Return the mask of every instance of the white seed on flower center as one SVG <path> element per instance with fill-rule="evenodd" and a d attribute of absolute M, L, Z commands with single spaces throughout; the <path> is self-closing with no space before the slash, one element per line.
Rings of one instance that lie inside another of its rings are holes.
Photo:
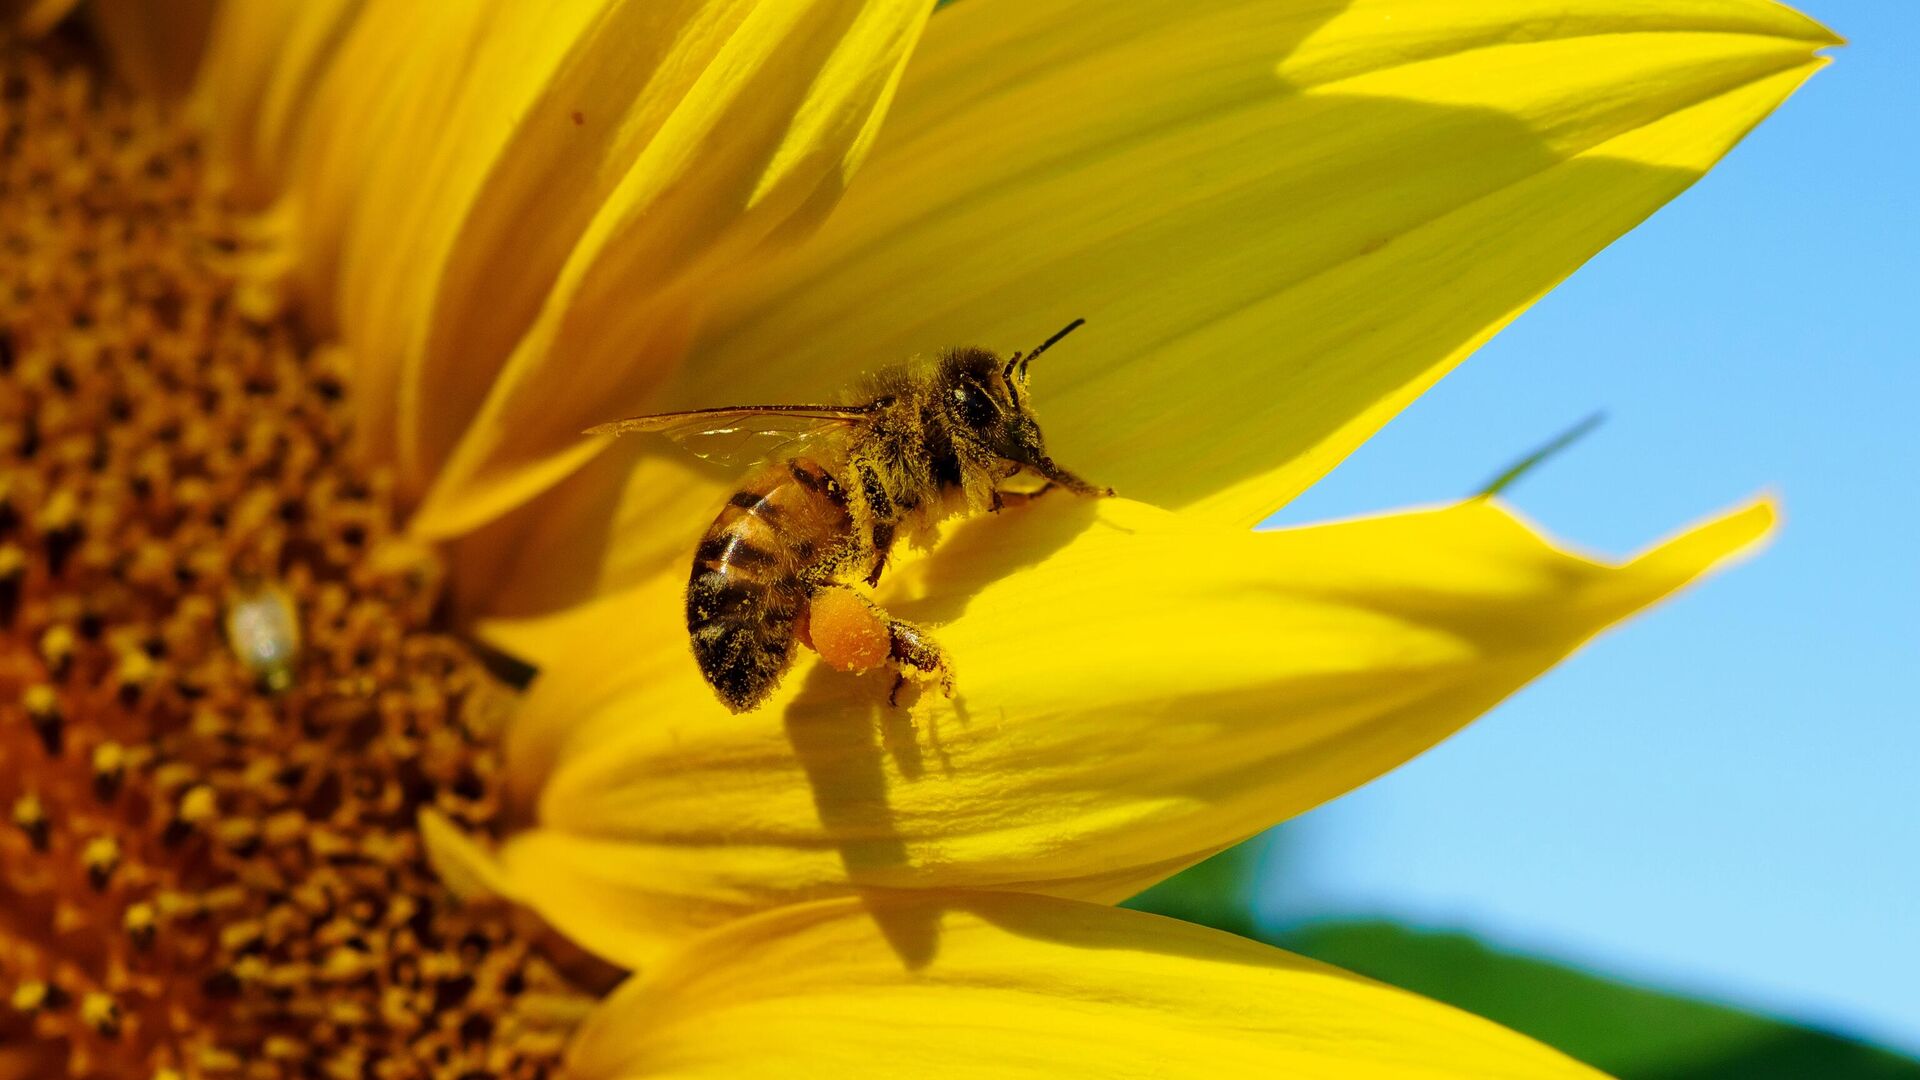
<path fill-rule="evenodd" d="M 237 658 L 251 670 L 265 688 L 273 692 L 282 692 L 291 686 L 300 646 L 299 625 L 292 598 L 278 586 L 266 584 L 239 593 L 229 602 L 225 623 L 227 639 Z"/>

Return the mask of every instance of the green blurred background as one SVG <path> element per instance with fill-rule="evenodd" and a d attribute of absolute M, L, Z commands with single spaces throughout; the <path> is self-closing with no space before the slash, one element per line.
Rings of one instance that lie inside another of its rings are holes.
<path fill-rule="evenodd" d="M 1467 934 L 1417 929 L 1389 921 L 1328 914 L 1282 927 L 1267 926 L 1256 916 L 1260 891 L 1285 882 L 1285 828 L 1222 853 L 1130 901 L 1125 906 L 1197 922 L 1265 942 L 1443 1001 L 1518 1030 L 1623 1080 L 1920 1080 L 1920 1062 L 1839 1034 L 1627 983 L 1551 961 L 1509 952 Z"/>

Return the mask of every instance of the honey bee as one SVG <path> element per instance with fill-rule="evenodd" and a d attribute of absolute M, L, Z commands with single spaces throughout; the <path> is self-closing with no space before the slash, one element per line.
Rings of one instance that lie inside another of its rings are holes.
<path fill-rule="evenodd" d="M 724 705 L 738 714 L 763 703 L 793 663 L 798 642 L 810 643 L 808 614 L 829 590 L 849 590 L 848 596 L 830 596 L 843 611 L 852 596 L 849 578 L 877 585 L 897 539 L 927 544 L 941 521 L 1000 509 L 1058 487 L 1082 495 L 1111 495 L 1056 464 L 1048 455 L 1027 394 L 1029 364 L 1085 321 L 1076 320 L 1031 351 L 1004 360 L 989 350 L 968 346 L 880 371 L 869 379 L 853 404 L 735 406 L 629 418 L 590 428 L 590 434 L 661 433 L 703 457 L 729 460 L 744 445 L 773 440 L 775 445 L 711 522 L 694 553 L 685 606 L 686 625 L 699 668 Z M 953 693 L 953 668 L 946 654 L 922 627 L 887 615 L 862 597 L 855 606 L 872 614 L 881 658 L 896 670 L 891 704 L 911 671 Z M 1035 490 L 1008 491 L 1001 486 L 1024 473 Z"/>

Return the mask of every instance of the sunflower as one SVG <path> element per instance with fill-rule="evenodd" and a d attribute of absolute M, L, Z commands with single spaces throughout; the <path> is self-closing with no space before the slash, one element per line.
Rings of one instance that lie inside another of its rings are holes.
<path fill-rule="evenodd" d="M 1252 942 L 1111 905 L 1157 880 L 1382 773 L 1445 737 L 1593 636 L 1758 543 L 1773 520 L 1765 501 L 1731 510 L 1621 563 L 1564 551 L 1491 499 L 1292 530 L 1251 530 L 1559 279 L 1694 180 L 1817 68 L 1832 34 L 1767 0 L 1214 0 L 1185 4 L 1072 0 L 679 0 L 416 4 L 378 0 L 166 4 L 97 0 L 76 24 L 47 1 L 21 7 L 5 57 L 0 178 L 0 795 L 0 1077 L 991 1075 L 1583 1076 L 1583 1066 L 1478 1018 Z M 652 445 L 581 438 L 582 428 L 625 413 L 828 395 L 864 369 L 943 344 L 1026 344 L 1075 316 L 1089 325 L 1036 367 L 1037 405 L 1060 456 L 1124 497 L 1044 501 L 958 527 L 893 570 L 877 598 L 938 627 L 961 691 L 886 708 L 886 682 L 802 665 L 766 708 L 732 717 L 699 680 L 678 619 L 687 557 L 727 481 Z"/>

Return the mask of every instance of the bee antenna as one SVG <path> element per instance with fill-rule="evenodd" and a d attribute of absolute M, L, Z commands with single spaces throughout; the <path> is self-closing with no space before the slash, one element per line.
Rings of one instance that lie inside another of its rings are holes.
<path fill-rule="evenodd" d="M 1019 374 L 1022 381 L 1026 378 L 1028 366 L 1032 361 L 1070 333 L 1084 324 L 1086 320 L 1082 318 L 1077 318 L 1057 332 L 1028 354 L 1019 362 Z M 1012 368 L 1011 361 L 1008 369 Z"/>

